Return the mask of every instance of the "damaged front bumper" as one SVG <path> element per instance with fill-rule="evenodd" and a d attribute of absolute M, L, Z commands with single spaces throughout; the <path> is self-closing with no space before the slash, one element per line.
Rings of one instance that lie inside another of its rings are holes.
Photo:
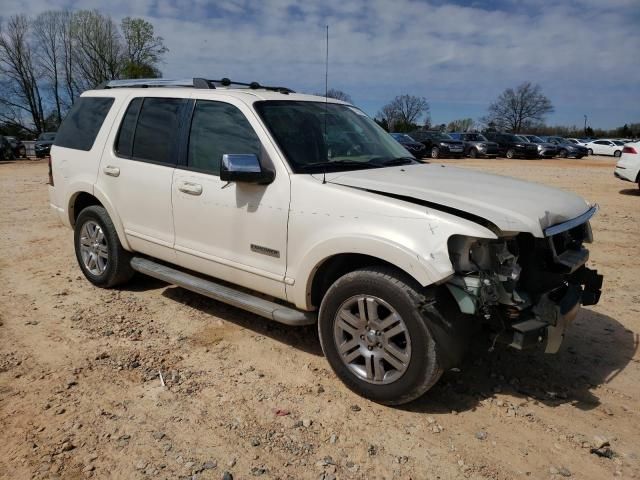
<path fill-rule="evenodd" d="M 583 266 L 583 267 L 570 276 L 567 285 L 559 290 L 544 294 L 528 313 L 527 318 L 512 324 L 510 330 L 503 333 L 504 340 L 508 341 L 511 347 L 521 350 L 538 347 L 543 344 L 545 353 L 557 353 L 563 341 L 566 331 L 576 317 L 580 305 L 595 305 L 599 300 L 604 277 L 595 271 Z"/>
<path fill-rule="evenodd" d="M 461 312 L 479 317 L 496 335 L 496 339 L 520 350 L 543 346 L 546 353 L 554 353 L 558 351 L 568 328 L 575 318 L 580 305 L 594 305 L 599 301 L 603 282 L 603 276 L 585 266 L 590 254 L 583 244 L 593 241 L 589 221 L 598 208 L 593 207 L 579 217 L 545 229 L 545 238 L 536 238 L 527 234 L 521 234 L 496 240 L 476 239 L 468 237 L 452 237 L 449 241 L 450 255 L 456 274 L 447 281 L 446 285 L 456 301 Z"/>

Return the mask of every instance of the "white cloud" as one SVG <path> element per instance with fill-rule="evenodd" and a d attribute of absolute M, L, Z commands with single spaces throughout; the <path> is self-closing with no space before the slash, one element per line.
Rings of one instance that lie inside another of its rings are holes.
<path fill-rule="evenodd" d="M 169 0 L 135 2 L 118 0 L 107 3 L 96 0 L 77 2 L 30 0 L 5 0 L 4 13 L 24 12 L 32 14 L 45 9 L 65 7 L 102 9 L 117 18 L 127 15 L 147 16 L 170 49 L 162 69 L 166 76 L 204 75 L 283 84 L 307 91 L 321 91 L 324 80 L 324 24 L 330 24 L 330 84 L 349 92 L 356 101 L 379 105 L 397 94 L 407 92 L 426 96 L 429 100 L 474 105 L 487 104 L 503 89 L 526 80 L 539 83 L 560 109 L 586 106 L 606 112 L 612 119 L 617 104 L 630 115 L 640 116 L 639 108 L 631 105 L 640 94 L 640 71 L 634 63 L 640 44 L 637 22 L 630 13 L 637 0 L 575 0 L 571 2 L 520 0 L 509 11 L 404 0 L 343 1 L 265 0 L 258 3 L 241 0 L 223 0 L 213 4 L 204 0 L 181 1 Z M 302 14 L 289 14 L 289 7 L 294 7 Z"/>

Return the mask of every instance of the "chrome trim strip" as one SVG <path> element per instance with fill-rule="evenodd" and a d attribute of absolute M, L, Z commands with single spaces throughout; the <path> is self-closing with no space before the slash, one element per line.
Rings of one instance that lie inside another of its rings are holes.
<path fill-rule="evenodd" d="M 596 204 L 580 216 L 576 217 L 565 222 L 554 225 L 545 229 L 544 231 L 545 237 L 549 237 L 565 231 L 569 230 L 582 224 L 586 222 L 592 218 L 599 209 L 599 206 Z"/>

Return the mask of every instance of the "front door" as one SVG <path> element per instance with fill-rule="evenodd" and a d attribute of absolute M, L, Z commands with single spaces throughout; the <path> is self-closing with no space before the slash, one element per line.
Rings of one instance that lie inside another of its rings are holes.
<path fill-rule="evenodd" d="M 220 162 L 224 154 L 256 154 L 263 166 L 269 168 L 271 163 L 263 142 L 268 141 L 266 137 L 260 138 L 246 116 L 256 119 L 244 104 L 197 99 L 193 110 L 187 147 L 186 164 L 177 168 L 173 177 L 172 196 L 175 231 L 175 247 L 178 263 L 193 270 L 280 298 L 286 298 L 284 282 L 286 267 L 287 229 L 290 188 L 288 175 L 278 174 L 271 184 L 228 183 L 220 180 Z"/>

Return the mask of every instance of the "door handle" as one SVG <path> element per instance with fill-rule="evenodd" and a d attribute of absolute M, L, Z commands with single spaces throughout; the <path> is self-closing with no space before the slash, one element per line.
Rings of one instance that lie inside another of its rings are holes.
<path fill-rule="evenodd" d="M 110 166 L 112 165 L 108 165 L 103 168 L 103 172 L 107 175 L 114 177 L 118 177 L 120 174 L 120 170 L 118 167 Z"/>
<path fill-rule="evenodd" d="M 179 185 L 178 189 L 182 192 L 191 195 L 201 195 L 203 190 L 202 185 L 188 182 L 184 182 Z"/>

